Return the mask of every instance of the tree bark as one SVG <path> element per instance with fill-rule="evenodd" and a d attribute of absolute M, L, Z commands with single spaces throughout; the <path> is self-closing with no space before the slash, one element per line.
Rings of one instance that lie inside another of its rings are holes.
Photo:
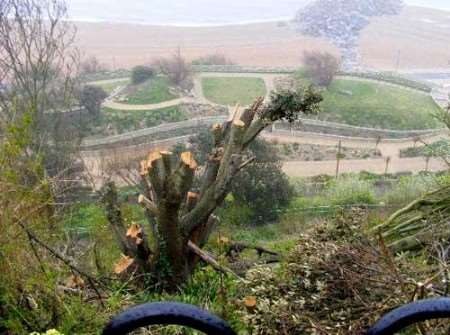
<path fill-rule="evenodd" d="M 141 175 L 144 194 L 139 197 L 139 202 L 144 208 L 151 224 L 156 221 L 157 243 L 155 251 L 151 252 L 146 242 L 137 237 L 140 243 L 146 244 L 149 251 L 143 255 L 151 254 L 150 265 L 145 269 L 145 262 L 138 265 L 144 272 L 151 269 L 168 284 L 168 288 L 175 289 L 186 281 L 195 269 L 200 260 L 204 260 L 218 270 L 228 272 L 202 250 L 218 221 L 213 214 L 217 207 L 221 205 L 230 191 L 232 181 L 236 174 L 252 162 L 253 158 L 247 157 L 245 151 L 249 144 L 269 125 L 278 120 L 285 119 L 291 120 L 296 115 L 313 110 L 314 105 L 322 101 L 319 95 L 313 95 L 308 91 L 303 95 L 294 92 L 286 97 L 275 96 L 275 103 L 264 104 L 262 98 L 257 100 L 252 106 L 241 113 L 236 112 L 232 120 L 221 125 L 217 124 L 211 129 L 214 139 L 214 147 L 210 153 L 202 176 L 198 190 L 194 190 L 194 178 L 198 166 L 191 152 L 183 152 L 179 158 L 175 159 L 170 151 L 151 152 L 146 160 L 141 163 Z M 122 237 L 124 229 L 120 211 L 113 201 L 107 208 L 108 218 L 121 248 L 128 252 L 127 243 Z M 142 255 L 134 251 L 130 257 L 142 261 Z M 258 247 L 257 252 L 268 253 L 272 252 Z M 237 249 L 252 247 L 247 245 L 238 245 Z M 299 103 L 294 103 L 294 99 L 304 99 Z M 139 229 L 134 227 L 133 232 Z M 300 106 L 305 110 L 299 110 Z"/>

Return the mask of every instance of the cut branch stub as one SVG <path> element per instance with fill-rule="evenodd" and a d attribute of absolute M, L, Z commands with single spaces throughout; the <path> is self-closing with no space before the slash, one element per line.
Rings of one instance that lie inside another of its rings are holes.
<path fill-rule="evenodd" d="M 173 188 L 171 191 L 175 192 L 174 196 L 181 200 L 184 200 L 188 192 L 192 186 L 196 170 L 198 165 L 193 156 L 192 152 L 183 152 L 180 157 L 179 165 L 171 177 Z"/>
<path fill-rule="evenodd" d="M 148 175 L 153 188 L 157 194 L 161 193 L 164 188 L 164 181 L 166 177 L 165 168 L 162 156 L 160 152 L 154 151 L 149 154 L 147 162 Z"/>
<path fill-rule="evenodd" d="M 142 227 L 136 224 L 134 224 L 130 226 L 130 227 L 127 231 L 126 236 L 134 241 L 135 244 L 138 245 L 142 244 L 144 242 L 143 237 L 143 231 Z"/>
<path fill-rule="evenodd" d="M 133 272 L 136 268 L 136 264 L 134 259 L 128 256 L 123 255 L 121 259 L 116 264 L 114 268 L 114 273 L 121 276 Z"/>

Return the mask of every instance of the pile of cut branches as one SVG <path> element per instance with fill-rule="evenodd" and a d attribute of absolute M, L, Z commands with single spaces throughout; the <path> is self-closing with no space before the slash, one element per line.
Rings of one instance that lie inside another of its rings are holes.
<path fill-rule="evenodd" d="M 446 245 L 450 237 L 450 185 L 446 185 L 437 190 L 427 194 L 394 213 L 387 221 L 373 228 L 372 231 L 380 236 L 386 241 L 388 246 L 394 253 L 418 250 L 424 247 L 443 242 Z"/>
<path fill-rule="evenodd" d="M 362 232 L 362 223 L 366 219 L 355 211 L 347 215 L 316 226 L 310 231 L 302 235 L 296 247 L 279 270 L 263 267 L 252 270 L 247 274 L 246 296 L 244 300 L 246 310 L 244 318 L 250 325 L 254 334 L 268 335 L 275 334 L 362 334 L 385 313 L 398 306 L 415 300 L 445 294 L 445 289 L 439 287 L 443 274 L 433 266 L 425 265 L 413 259 L 392 256 L 383 243 L 372 243 Z M 424 335 L 430 329 L 440 329 L 440 324 L 420 325 Z"/>

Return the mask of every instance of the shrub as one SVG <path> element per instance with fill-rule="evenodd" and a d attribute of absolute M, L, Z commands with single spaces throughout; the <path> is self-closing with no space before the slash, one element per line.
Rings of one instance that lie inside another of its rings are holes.
<path fill-rule="evenodd" d="M 79 96 L 80 104 L 89 111 L 90 114 L 96 118 L 100 115 L 102 102 L 108 97 L 108 94 L 100 87 L 92 85 L 87 85 L 82 88 Z"/>
<path fill-rule="evenodd" d="M 328 53 L 323 53 L 314 51 L 312 52 L 304 52 L 304 63 L 306 75 L 317 85 L 327 87 L 331 84 L 340 66 L 340 60 L 332 54 Z"/>
<path fill-rule="evenodd" d="M 192 71 L 191 66 L 185 59 L 182 55 L 180 50 L 178 50 L 172 57 L 160 59 L 155 62 L 155 67 L 170 80 L 171 84 L 180 88 L 185 89 L 191 89 L 193 85 L 192 82 Z"/>
<path fill-rule="evenodd" d="M 155 71 L 150 67 L 140 65 L 142 66 L 137 66 L 132 69 L 131 78 L 132 85 L 133 84 L 139 84 L 144 82 L 150 79 L 155 75 Z"/>
<path fill-rule="evenodd" d="M 337 206 L 341 205 L 376 204 L 376 197 L 373 185 L 370 181 L 360 180 L 359 178 L 350 176 L 337 179 L 337 180 L 332 182 L 326 191 L 325 196 L 329 204 Z"/>
<path fill-rule="evenodd" d="M 224 55 L 219 53 L 213 53 L 215 54 L 207 55 L 208 56 L 198 58 L 192 61 L 193 66 L 194 65 L 234 65 L 234 62 L 229 59 Z"/>

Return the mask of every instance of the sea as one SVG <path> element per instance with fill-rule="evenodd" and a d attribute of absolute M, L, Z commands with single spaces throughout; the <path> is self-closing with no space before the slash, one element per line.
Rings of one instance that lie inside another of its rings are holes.
<path fill-rule="evenodd" d="M 313 0 L 68 0 L 70 19 L 78 21 L 125 23 L 182 26 L 215 26 L 274 21 L 283 21 L 292 19 L 298 10 Z M 406 0 L 407 4 L 450 10 L 450 0 Z"/>

